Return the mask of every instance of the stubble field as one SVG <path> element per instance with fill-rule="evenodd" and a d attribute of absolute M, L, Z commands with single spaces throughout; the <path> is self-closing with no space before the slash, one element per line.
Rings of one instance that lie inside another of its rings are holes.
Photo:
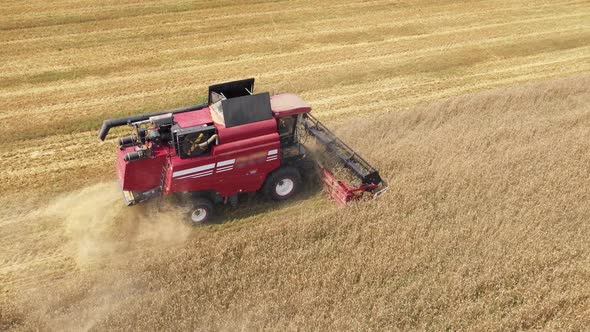
<path fill-rule="evenodd" d="M 0 329 L 28 330 L 179 329 L 225 330 L 294 329 L 582 329 L 590 323 L 590 270 L 588 169 L 590 80 L 590 1 L 401 1 L 324 1 L 321 6 L 309 1 L 185 2 L 84 1 L 29 2 L 5 1 L 0 19 L 0 180 L 3 185 L 0 206 Z M 100 143 L 95 135 L 102 119 L 199 103 L 208 84 L 255 76 L 258 91 L 298 93 L 314 107 L 314 113 L 380 169 L 392 188 L 382 199 L 339 209 L 320 193 L 310 193 L 289 204 L 245 203 L 237 211 L 225 211 L 225 223 L 194 229 L 179 223 L 176 208 L 149 205 L 125 209 L 113 177 L 114 140 Z"/>

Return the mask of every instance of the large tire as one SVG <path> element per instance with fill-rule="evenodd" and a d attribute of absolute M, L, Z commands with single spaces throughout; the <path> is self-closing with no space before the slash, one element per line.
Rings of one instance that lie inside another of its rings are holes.
<path fill-rule="evenodd" d="M 206 223 L 211 220 L 213 216 L 214 208 L 213 203 L 207 198 L 200 197 L 195 199 L 191 205 L 192 207 L 188 213 L 188 222 L 192 225 L 197 226 L 202 225 Z"/>
<path fill-rule="evenodd" d="M 273 200 L 278 201 L 286 200 L 294 196 L 299 191 L 301 183 L 301 177 L 297 169 L 290 167 L 285 167 L 279 169 L 268 176 L 265 183 L 264 192 L 267 197 Z"/>

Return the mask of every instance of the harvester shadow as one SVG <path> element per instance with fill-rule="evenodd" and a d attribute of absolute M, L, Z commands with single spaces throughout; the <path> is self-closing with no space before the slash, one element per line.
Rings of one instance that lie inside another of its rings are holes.
<path fill-rule="evenodd" d="M 215 216 L 205 225 L 219 225 L 237 222 L 254 217 L 263 215 L 278 208 L 285 207 L 310 199 L 318 195 L 322 191 L 320 186 L 313 185 L 305 188 L 291 199 L 284 202 L 272 201 L 260 193 L 245 194 L 240 197 L 240 201 L 236 207 L 232 207 L 228 205 L 222 205 L 217 208 L 215 212 Z"/>

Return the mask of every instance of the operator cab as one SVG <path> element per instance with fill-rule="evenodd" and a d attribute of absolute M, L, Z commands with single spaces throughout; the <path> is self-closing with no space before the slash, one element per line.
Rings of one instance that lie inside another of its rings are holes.
<path fill-rule="evenodd" d="M 158 146 L 170 146 L 181 159 L 185 159 L 203 156 L 215 151 L 215 146 L 273 134 L 278 136 L 282 150 L 298 145 L 296 137 L 297 126 L 301 118 L 301 114 L 311 112 L 311 107 L 299 97 L 293 94 L 280 94 L 271 97 L 268 92 L 253 94 L 254 78 L 238 81 L 230 82 L 209 86 L 208 107 L 177 113 L 173 112 L 152 116 L 145 120 L 133 123 L 137 129 L 137 135 L 122 138 L 120 145 L 122 149 L 129 147 L 136 147 L 125 156 L 125 161 L 139 160 L 151 156 L 154 148 Z M 151 128 L 139 127 L 150 123 L 154 126 Z"/>
<path fill-rule="evenodd" d="M 295 137 L 296 133 L 296 129 L 300 115 L 303 113 L 307 113 L 311 111 L 311 107 L 297 95 L 285 93 L 287 94 L 280 94 L 272 96 L 270 100 L 273 115 L 277 120 L 278 130 L 281 142 L 281 146 L 288 146 L 296 143 Z"/>

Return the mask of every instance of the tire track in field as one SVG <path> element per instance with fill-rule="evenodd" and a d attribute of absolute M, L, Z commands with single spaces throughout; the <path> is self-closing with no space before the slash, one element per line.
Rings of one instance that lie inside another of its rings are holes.
<path fill-rule="evenodd" d="M 49 61 L 53 62 L 53 70 L 57 70 L 69 68 L 76 68 L 66 64 L 72 61 L 68 59 L 63 59 L 65 53 L 59 52 L 54 52 L 56 59 L 52 60 L 47 60 L 51 58 L 46 54 L 43 60 L 39 59 L 31 59 L 32 63 L 26 63 L 20 56 L 13 61 L 6 59 L 3 72 L 6 75 L 11 72 L 15 75 L 21 76 L 27 73 L 33 73 L 37 72 L 41 73 L 43 70 L 47 70 L 46 67 L 40 67 L 39 64 Z M 169 54 L 179 53 L 173 50 L 171 51 L 174 53 L 161 53 L 168 59 L 171 55 Z M 188 48 L 182 48 L 187 53 L 190 49 Z M 84 64 L 79 64 L 75 66 L 87 66 Z M 179 49 L 175 45 L 173 48 Z M 122 60 L 126 60 L 124 56 Z M 65 64 L 63 60 L 67 60 Z M 211 46 L 206 48 L 211 49 Z M 36 70 L 33 68 L 39 68 Z"/>
<path fill-rule="evenodd" d="M 137 10 L 127 15 L 122 15 L 117 10 L 115 17 L 107 16 L 99 16 L 80 18 L 81 22 L 67 22 L 68 16 L 61 16 L 67 21 L 63 22 L 47 22 L 47 25 L 26 25 L 23 21 L 14 20 L 0 27 L 3 30 L 18 30 L 18 24 L 24 25 L 24 28 L 48 27 L 100 21 L 107 21 L 141 17 L 142 20 L 153 17 L 159 17 L 170 14 L 167 12 L 183 12 L 187 13 L 198 10 L 185 9 L 175 10 L 173 6 L 171 11 L 170 9 L 165 13 L 161 13 L 163 8 L 145 10 L 144 13 L 137 13 Z M 273 9 L 265 11 L 256 10 L 251 7 L 262 7 L 262 5 L 257 4 L 249 6 L 249 11 L 244 11 L 238 4 L 230 7 L 237 7 L 234 13 L 227 14 L 222 12 L 222 14 L 216 9 L 210 9 L 206 7 L 199 11 L 213 13 L 211 20 L 219 19 L 228 20 L 234 20 L 238 18 L 246 18 L 251 19 L 259 16 L 268 15 L 275 15 L 284 13 L 285 9 Z M 347 3 L 341 3 L 324 6 L 325 9 L 360 8 L 371 6 L 376 7 L 380 4 L 388 4 L 388 2 L 376 0 L 359 3 L 355 2 Z M 316 12 L 316 8 L 306 6 L 298 8 L 289 8 L 288 12 Z M 34 21 L 45 17 L 43 14 L 37 16 L 27 17 L 25 18 Z M 275 7 L 271 2 L 271 8 Z"/>
<path fill-rule="evenodd" d="M 439 32 L 427 35 L 394 37 L 380 42 L 366 43 L 358 43 L 350 45 L 332 45 L 320 48 L 311 49 L 300 51 L 286 52 L 283 54 L 277 54 L 260 56 L 250 59 L 250 58 L 226 61 L 217 63 L 193 65 L 170 69 L 169 68 L 132 75 L 110 77 L 98 80 L 94 79 L 88 82 L 76 82 L 66 83 L 59 86 L 50 86 L 26 89 L 27 90 L 4 92 L 0 93 L 0 98 L 7 98 L 11 99 L 26 95 L 30 96 L 32 93 L 49 92 L 53 93 L 66 90 L 70 90 L 75 87 L 89 89 L 102 85 L 132 81 L 144 80 L 161 76 L 170 76 L 170 74 L 180 74 L 198 69 L 209 69 L 210 72 L 219 72 L 216 68 L 228 67 L 234 65 L 249 63 L 253 61 L 266 61 L 292 58 L 294 56 L 303 56 L 315 54 L 324 54 L 331 51 L 343 51 L 358 48 L 365 49 L 370 46 L 374 48 L 380 45 L 389 44 L 404 41 L 411 41 L 419 39 L 426 39 L 463 33 L 474 30 L 498 28 L 500 26 L 505 24 L 494 24 L 483 27 L 463 28 Z M 577 18 L 585 14 L 574 14 L 560 17 L 559 19 L 572 18 Z M 433 49 L 452 49 L 457 46 L 446 47 L 446 45 Z M 525 23 L 525 21 L 518 21 L 511 24 L 520 24 Z M 472 41 L 470 45 L 478 44 L 478 41 Z M 319 57 L 314 57 L 322 61 L 326 61 Z M 202 85 L 207 85 L 208 81 Z M 528 37 L 535 35 L 529 34 Z M 392 57 L 397 54 L 391 54 Z M 424 52 L 420 50 L 416 52 Z"/>
<path fill-rule="evenodd" d="M 176 54 L 204 50 L 218 49 L 220 45 L 231 46 L 232 38 L 226 39 L 217 39 L 213 40 L 214 44 L 206 44 L 193 47 L 178 47 L 174 46 L 172 49 L 163 51 L 158 51 L 159 54 L 165 55 L 167 59 Z M 6 75 L 12 72 L 12 75 L 22 75 L 25 73 L 29 73 L 29 74 L 46 70 L 39 66 L 37 70 L 32 70 L 35 66 L 28 66 L 24 67 L 23 59 L 19 56 L 13 60 L 6 59 L 3 66 L 4 71 L 2 72 Z M 68 66 L 64 66 L 59 59 L 64 56 L 62 52 L 52 52 L 57 58 L 51 62 L 56 62 L 53 69 L 56 70 L 69 68 Z M 257 41 L 262 42 L 269 40 L 274 35 L 265 33 L 265 37 L 253 38 L 247 42 L 250 44 Z M 271 40 L 284 40 L 287 42 L 291 40 L 289 32 L 278 37 L 278 39 L 274 38 Z M 370 31 L 362 28 L 356 27 L 349 32 L 362 33 L 365 31 Z M 318 34 L 325 33 L 335 33 L 329 29 L 317 31 Z M 182 36 L 176 44 L 180 45 L 185 44 L 182 40 L 188 37 Z M 172 36 L 166 39 L 168 43 L 176 38 Z M 462 22 L 460 26 L 465 26 L 470 22 Z M 518 23 L 525 23 L 527 22 L 519 19 Z M 129 45 L 124 46 L 133 49 L 133 46 Z M 426 20 L 422 20 L 423 23 L 430 19 L 426 17 Z M 217 33 L 210 33 L 210 35 L 217 35 Z M 502 24 L 495 19 L 494 22 Z M 191 34 L 190 39 L 195 37 Z M 498 15 L 491 15 L 491 17 L 495 17 Z M 238 34 L 240 39 L 242 34 Z M 410 21 L 401 23 L 406 24 Z M 383 25 L 382 27 L 387 27 L 387 25 Z M 136 42 L 135 44 L 139 45 L 141 44 Z M 544 18 L 542 16 L 538 18 Z M 32 62 L 31 65 L 35 65 Z M 34 59 L 29 60 L 33 61 Z"/>
<path fill-rule="evenodd" d="M 466 88 L 465 92 L 471 92 L 475 90 L 492 89 L 512 82 L 527 81 L 530 74 L 539 73 L 532 79 L 537 80 L 565 73 L 566 75 L 584 72 L 590 70 L 590 61 L 579 61 L 583 60 L 589 60 L 590 56 L 582 54 L 590 54 L 590 46 L 583 49 L 575 51 L 582 56 L 575 55 L 568 57 L 562 57 L 554 60 L 550 60 L 555 53 L 539 56 L 532 56 L 521 60 L 522 64 L 515 64 L 506 67 L 499 65 L 500 62 L 483 64 L 480 68 L 474 68 L 471 73 L 467 73 L 458 78 L 463 84 L 455 84 Z M 316 109 L 327 110 L 322 112 L 322 116 L 326 116 L 340 113 L 339 110 L 358 107 L 346 107 L 342 104 L 352 104 L 369 105 L 376 95 L 401 95 L 406 96 L 413 91 L 423 91 L 419 89 L 434 86 L 429 90 L 453 89 L 438 85 L 444 84 L 445 80 L 436 81 L 432 80 L 407 83 L 411 81 L 408 76 L 394 77 L 365 83 L 311 91 L 303 93 L 304 99 L 309 101 Z M 549 65 L 556 65 L 570 70 L 557 73 L 550 71 L 545 77 L 542 70 Z M 393 101 L 389 99 L 383 103 L 392 103 L 395 108 L 399 108 L 396 97 Z M 427 100 L 433 100 L 440 97 L 431 97 L 427 94 Z M 580 66 L 573 66 L 574 63 L 580 63 Z M 329 111 L 333 108 L 337 108 L 337 111 Z M 498 79 L 503 80 L 496 85 Z M 403 102 L 401 106 L 407 104 Z M 419 102 L 411 102 L 415 104 Z"/>
<path fill-rule="evenodd" d="M 581 31 L 583 26 L 546 32 L 538 32 L 513 36 L 486 39 L 483 43 L 479 40 L 434 47 L 392 54 L 386 51 L 381 55 L 355 58 L 336 62 L 320 62 L 316 64 L 307 64 L 301 67 L 282 70 L 269 70 L 257 73 L 256 76 L 271 79 L 283 76 L 311 72 L 334 70 L 339 67 L 363 64 L 368 67 L 380 65 L 386 65 L 388 60 L 392 60 L 394 64 L 426 57 L 436 56 L 436 52 L 446 52 L 472 46 L 482 47 L 492 47 L 507 41 L 529 40 L 533 37 L 577 31 Z M 166 94 L 170 91 L 186 91 L 194 89 L 205 89 L 208 83 L 192 84 L 193 83 L 174 88 L 174 84 L 164 88 L 133 93 L 107 98 L 91 98 L 78 102 L 74 101 L 39 107 L 32 109 L 15 109 L 11 111 L 0 113 L 0 119 L 12 118 L 17 114 L 27 113 L 32 114 L 43 114 L 59 110 L 74 109 L 81 106 L 89 107 L 118 102 L 150 96 Z M 174 73 L 180 74 L 191 69 L 183 68 L 151 73 L 142 73 L 139 77 L 133 75 L 132 80 L 143 80 L 163 75 L 169 76 Z M 210 65 L 195 66 L 191 68 L 208 68 L 212 72 L 219 72 L 214 67 L 223 67 L 227 64 L 212 64 Z M 289 58 L 296 54 L 305 55 L 305 52 L 293 52 L 285 57 Z M 412 40 L 412 37 L 400 37 L 393 40 Z M 96 84 L 93 80 L 89 85 L 81 86 L 90 89 Z M 120 77 L 120 83 L 130 79 L 129 77 Z M 240 62 L 245 63 L 253 60 L 234 61 L 234 65 Z M 452 34 L 448 32 L 442 32 L 438 35 Z M 338 50 L 342 49 L 337 47 L 330 50 Z M 270 60 L 273 56 L 263 57 Z M 328 49 L 317 52 L 325 53 Z M 62 89 L 68 89 L 67 85 Z"/>
<path fill-rule="evenodd" d="M 121 35 L 121 33 L 128 32 L 150 33 L 145 31 L 146 24 L 130 27 L 117 28 L 113 29 L 108 24 L 104 30 L 96 30 L 70 33 L 61 35 L 57 34 L 48 35 L 44 28 L 38 37 L 24 38 L 21 35 L 19 39 L 4 41 L 0 41 L 0 45 L 7 45 L 43 41 L 70 40 L 74 38 L 82 36 L 86 39 L 92 36 L 107 34 L 112 34 Z M 360 12 L 355 15 L 355 20 L 353 21 L 348 18 L 312 19 L 314 20 L 285 24 L 294 27 L 298 31 L 294 33 L 285 33 L 284 24 L 279 34 L 275 35 L 267 35 L 274 37 L 294 35 L 305 33 L 309 31 L 308 27 L 313 24 L 322 23 L 329 24 L 332 28 L 336 22 L 351 23 L 345 27 L 360 27 L 354 22 L 357 20 L 364 21 L 363 18 L 369 19 L 373 19 L 373 22 L 381 16 L 388 19 L 391 15 L 385 11 L 381 12 Z M 456 5 L 446 5 L 450 8 L 446 11 L 434 11 L 426 13 L 420 13 L 420 24 L 426 21 L 439 20 L 458 20 L 466 17 L 471 18 L 468 12 L 457 12 Z M 514 12 L 514 16 L 523 15 L 522 11 L 523 5 L 516 5 L 508 8 L 506 7 L 490 6 L 486 11 L 489 15 L 485 17 L 501 20 L 508 20 L 512 17 L 507 17 L 505 13 Z M 189 18 L 180 20 L 176 19 L 172 22 L 166 22 L 165 28 L 172 30 L 173 27 L 180 28 L 187 25 L 197 25 L 200 27 L 204 26 L 202 18 L 197 19 L 190 17 Z M 537 6 L 536 10 L 540 11 L 541 8 L 576 4 L 580 1 L 565 1 Z M 241 32 L 248 35 L 260 32 L 260 26 L 241 28 Z M 415 17 L 410 20 L 395 21 L 393 24 L 400 25 L 412 23 L 415 21 Z M 198 33 L 195 35 L 223 35 L 223 32 L 216 33 L 209 30 L 209 32 Z M 223 42 L 236 41 L 241 41 L 242 36 L 234 37 L 230 36 Z M 309 18 L 303 17 L 304 20 Z M 302 27 L 304 22 L 305 28 Z"/>
<path fill-rule="evenodd" d="M 571 63 L 563 64 L 558 72 L 552 71 L 546 73 L 539 70 L 533 71 L 531 70 L 543 67 L 548 63 L 541 63 L 535 66 L 528 66 L 534 75 L 511 76 L 506 78 L 495 78 L 487 80 L 474 81 L 467 85 L 461 86 L 441 87 L 430 93 L 426 94 L 421 93 L 414 88 L 424 86 L 429 86 L 428 83 L 412 85 L 414 86 L 404 89 L 397 89 L 387 92 L 395 92 L 405 96 L 404 98 L 395 99 L 394 103 L 390 100 L 386 99 L 374 102 L 367 98 L 357 98 L 363 106 L 355 106 L 339 107 L 334 110 L 320 111 L 318 116 L 321 118 L 330 118 L 361 114 L 361 116 L 370 116 L 376 113 L 408 107 L 418 104 L 430 102 L 455 96 L 474 92 L 484 90 L 519 84 L 535 80 L 541 80 L 553 78 L 557 76 L 566 76 L 583 73 L 590 70 L 590 64 L 576 68 L 572 68 Z M 590 55 L 584 59 L 590 61 Z M 473 79 L 480 75 L 473 75 Z M 562 61 L 555 61 L 556 64 Z"/>

